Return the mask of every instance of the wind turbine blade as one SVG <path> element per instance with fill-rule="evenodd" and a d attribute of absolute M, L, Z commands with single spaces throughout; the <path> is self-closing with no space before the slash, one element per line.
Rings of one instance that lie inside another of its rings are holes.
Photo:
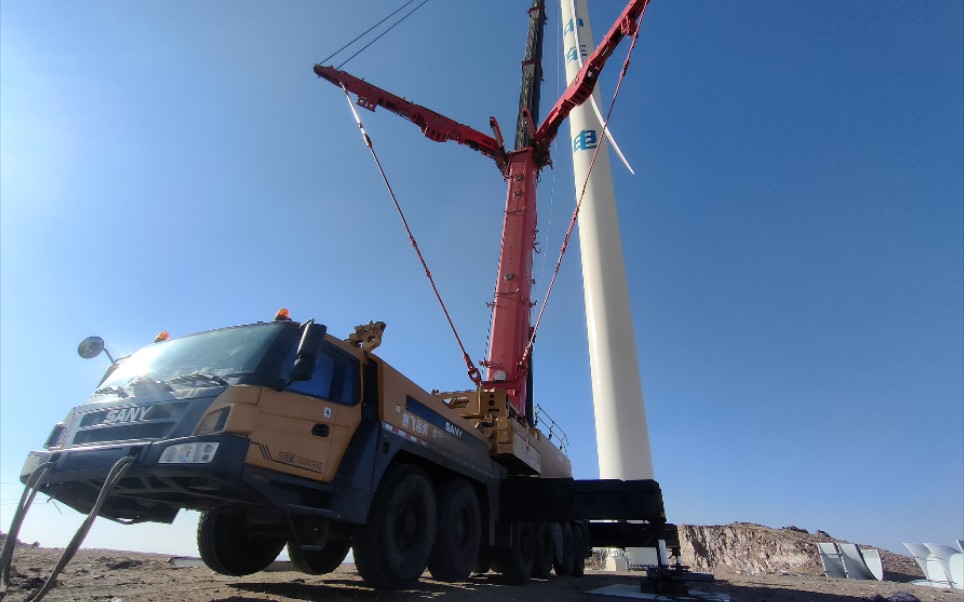
<path fill-rule="evenodd" d="M 630 173 L 635 176 L 635 172 L 624 155 L 613 137 L 611 128 L 608 127 L 593 96 L 590 96 L 590 100 L 595 113 L 603 127 L 606 137 L 609 141 L 613 149 L 624 165 Z"/>
<path fill-rule="evenodd" d="M 606 137 L 609 141 L 617 155 L 630 173 L 635 176 L 634 171 L 613 137 L 611 130 L 607 125 L 596 102 L 593 93 L 589 99 L 598 120 L 602 126 Z M 577 50 L 576 55 L 580 70 L 584 63 L 581 50 L 582 46 L 579 39 L 579 27 L 573 27 L 573 33 L 575 37 Z M 575 0 L 570 0 L 570 14 L 576 15 Z"/>

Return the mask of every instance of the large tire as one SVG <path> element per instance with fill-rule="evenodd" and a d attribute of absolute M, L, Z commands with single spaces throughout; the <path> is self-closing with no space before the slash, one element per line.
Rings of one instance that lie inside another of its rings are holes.
<path fill-rule="evenodd" d="M 580 577 L 584 575 L 585 571 L 588 535 L 584 524 L 574 524 L 573 530 L 574 544 L 574 553 L 573 566 L 571 574 L 575 577 Z"/>
<path fill-rule="evenodd" d="M 288 542 L 288 555 L 294 567 L 301 572 L 313 575 L 324 575 L 332 572 L 340 566 L 346 557 L 351 547 L 351 539 L 343 539 L 339 540 L 328 540 L 320 550 L 304 550 L 293 541 Z"/>
<path fill-rule="evenodd" d="M 554 559 L 553 566 L 557 575 L 571 575 L 574 564 L 574 538 L 571 524 L 567 522 L 562 524 L 562 533 L 561 550 L 557 550 Z"/>
<path fill-rule="evenodd" d="M 373 499 L 367 522 L 357 527 L 353 539 L 354 556 L 357 569 L 366 583 L 377 589 L 396 589 L 415 583 L 425 569 L 435 539 L 436 519 L 436 503 L 430 479 L 422 468 L 408 464 L 399 464 L 389 469 L 383 477 Z"/>
<path fill-rule="evenodd" d="M 502 573 L 505 580 L 510 583 L 517 584 L 526 583 L 532 574 L 536 545 L 534 523 L 518 522 L 512 525 L 512 547 L 500 549 L 497 558 L 496 570 Z"/>
<path fill-rule="evenodd" d="M 553 564 L 554 548 L 553 536 L 550 524 L 546 523 L 537 523 L 535 526 L 535 554 L 532 572 L 532 578 L 546 579 L 550 576 Z"/>
<path fill-rule="evenodd" d="M 433 577 L 439 581 L 452 582 L 464 581 L 468 578 L 479 555 L 482 532 L 481 513 L 478 498 L 475 491 L 468 482 L 462 479 L 453 479 L 443 483 L 437 490 L 438 518 L 434 545 L 427 566 Z"/>
<path fill-rule="evenodd" d="M 197 528 L 197 543 L 201 558 L 208 567 L 218 573 L 231 576 L 241 576 L 255 573 L 264 569 L 274 561 L 284 547 L 285 541 L 283 537 L 260 533 L 253 530 L 242 512 L 237 512 L 222 510 L 210 510 L 202 513 Z"/>

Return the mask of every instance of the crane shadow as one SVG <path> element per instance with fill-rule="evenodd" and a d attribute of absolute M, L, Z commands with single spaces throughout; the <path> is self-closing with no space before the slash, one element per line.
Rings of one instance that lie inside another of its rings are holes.
<path fill-rule="evenodd" d="M 457 583 L 445 583 L 432 580 L 426 575 L 412 587 L 394 591 L 375 590 L 357 579 L 334 577 L 320 581 L 299 579 L 287 582 L 237 582 L 230 585 L 239 590 L 239 596 L 219 599 L 211 602 L 250 602 L 245 594 L 268 596 L 282 600 L 302 600 L 306 601 L 327 600 L 422 600 L 449 597 L 455 599 L 500 602 L 532 602 L 536 600 L 550 600 L 558 602 L 594 600 L 600 602 L 619 599 L 603 595 L 588 595 L 589 591 L 613 585 L 629 585 L 638 592 L 639 578 L 622 574 L 587 574 L 580 578 L 551 576 L 548 580 L 533 580 L 523 585 L 509 584 L 494 572 Z M 722 580 L 713 582 L 690 583 L 690 592 L 697 590 L 709 595 L 724 594 L 731 600 L 765 600 L 769 602 L 864 602 L 875 592 L 871 589 L 848 590 L 828 584 L 825 592 L 822 583 L 786 581 L 773 583 L 767 582 L 735 583 Z"/>

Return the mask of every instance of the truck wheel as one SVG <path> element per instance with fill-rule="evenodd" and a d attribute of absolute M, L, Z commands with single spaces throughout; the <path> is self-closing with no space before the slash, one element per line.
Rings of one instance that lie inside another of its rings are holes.
<path fill-rule="evenodd" d="M 327 541 L 321 550 L 304 550 L 293 542 L 288 542 L 288 555 L 294 567 L 301 572 L 313 575 L 321 575 L 331 573 L 340 566 L 346 557 L 351 547 L 350 539 Z"/>
<path fill-rule="evenodd" d="M 553 565 L 557 575 L 568 575 L 572 573 L 574 562 L 574 549 L 573 530 L 571 524 L 567 522 L 562 525 L 562 546 L 561 550 L 556 550 Z"/>
<path fill-rule="evenodd" d="M 508 582 L 515 584 L 520 584 L 526 582 L 532 574 L 536 546 L 535 539 L 534 524 L 526 522 L 519 522 L 512 525 L 512 543 L 511 547 L 500 550 L 498 558 L 497 568 Z"/>
<path fill-rule="evenodd" d="M 436 519 L 436 504 L 431 482 L 425 471 L 414 465 L 400 464 L 388 469 L 374 496 L 367 522 L 357 527 L 353 539 L 354 556 L 357 569 L 366 583 L 378 589 L 396 589 L 416 582 L 426 566 L 435 537 Z"/>
<path fill-rule="evenodd" d="M 554 550 L 552 531 L 550 525 L 546 523 L 536 523 L 534 527 L 535 531 L 535 554 L 532 572 L 532 577 L 540 579 L 547 579 L 550 575 L 552 569 Z"/>
<path fill-rule="evenodd" d="M 285 544 L 284 538 L 256 532 L 246 520 L 244 513 L 220 510 L 210 510 L 202 513 L 197 528 L 197 543 L 201 558 L 208 567 L 218 573 L 231 576 L 242 576 L 258 572 L 264 569 L 276 559 Z"/>
<path fill-rule="evenodd" d="M 574 555 L 572 572 L 571 574 L 576 577 L 580 577 L 584 575 L 585 569 L 587 546 L 587 534 L 583 524 L 576 524 L 573 529 L 574 549 Z"/>
<path fill-rule="evenodd" d="M 478 498 L 474 490 L 468 482 L 462 479 L 455 479 L 444 482 L 437 490 L 438 516 L 435 540 L 427 565 L 433 577 L 439 581 L 452 582 L 463 581 L 467 579 L 479 554 L 481 538 L 481 515 Z"/>

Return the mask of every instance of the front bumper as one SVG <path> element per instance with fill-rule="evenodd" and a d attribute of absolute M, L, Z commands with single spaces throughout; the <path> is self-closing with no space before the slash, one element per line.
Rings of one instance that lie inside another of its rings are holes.
<path fill-rule="evenodd" d="M 172 522 L 180 509 L 206 510 L 234 506 L 270 506 L 287 513 L 310 514 L 353 522 L 364 522 L 371 496 L 360 491 L 350 490 L 245 464 L 250 440 L 242 436 L 221 434 L 117 445 L 30 452 L 22 470 L 21 479 L 24 483 L 39 466 L 49 462 L 50 468 L 38 485 L 41 492 L 83 513 L 89 513 L 112 466 L 123 457 L 131 456 L 136 459 L 106 500 L 99 513 L 102 517 L 125 522 Z M 202 464 L 162 464 L 158 462 L 165 449 L 172 445 L 196 442 L 218 442 L 218 449 L 211 462 Z"/>

